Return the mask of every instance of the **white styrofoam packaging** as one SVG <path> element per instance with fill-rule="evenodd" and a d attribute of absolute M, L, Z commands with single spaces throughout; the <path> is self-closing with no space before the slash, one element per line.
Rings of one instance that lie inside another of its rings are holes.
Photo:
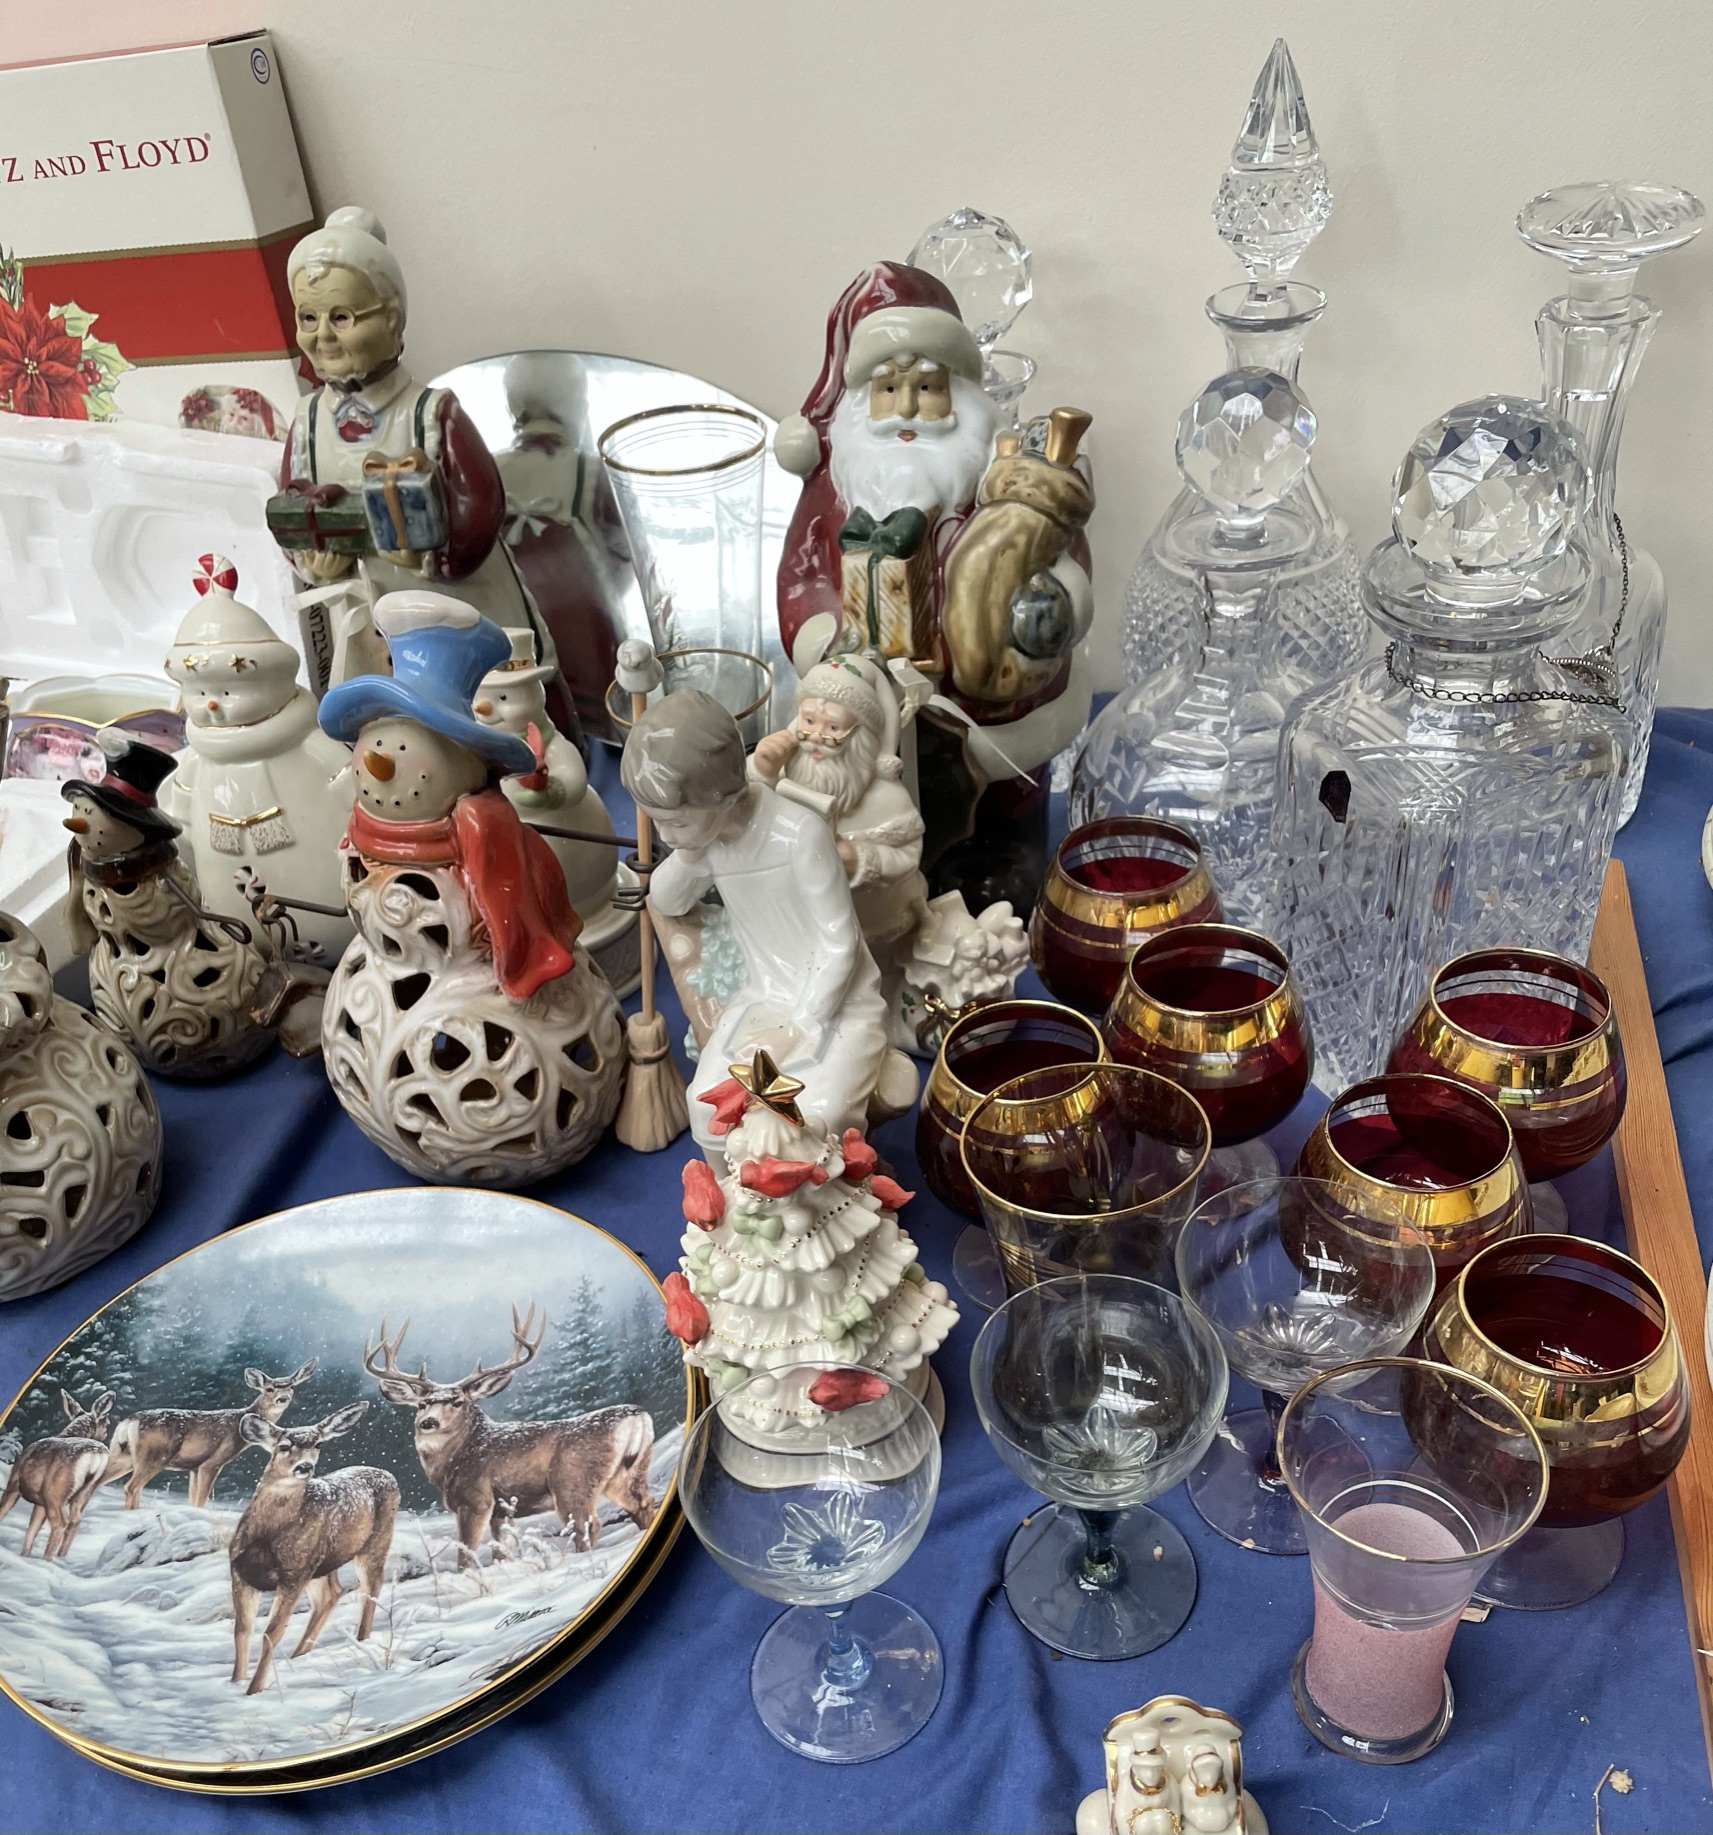
<path fill-rule="evenodd" d="M 10 326 L 0 310 L 0 409 L 77 419 L 74 381 L 63 381 L 52 400 L 36 382 L 9 396 L 8 341 L 55 335 L 32 316 L 62 314 L 64 335 L 82 336 L 88 418 L 120 418 L 283 436 L 301 386 L 284 265 L 289 248 L 311 226 L 311 206 L 271 37 L 261 30 L 226 39 L 0 67 L 0 306 L 32 308 Z"/>

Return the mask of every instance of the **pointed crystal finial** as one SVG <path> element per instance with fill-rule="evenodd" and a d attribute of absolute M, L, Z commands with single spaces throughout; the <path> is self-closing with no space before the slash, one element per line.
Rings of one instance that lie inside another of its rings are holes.
<path fill-rule="evenodd" d="M 1261 369 L 1240 369 L 1212 379 L 1182 414 L 1177 426 L 1176 457 L 1183 478 L 1224 517 L 1253 517 L 1265 514 L 1282 500 L 1306 470 L 1316 430 L 1314 413 L 1283 376 Z"/>
<path fill-rule="evenodd" d="M 1216 228 L 1243 262 L 1253 285 L 1264 287 L 1287 279 L 1296 262 L 1329 220 L 1333 200 L 1294 63 L 1284 38 L 1277 39 L 1257 80 L 1232 157 L 1212 207 Z"/>
<path fill-rule="evenodd" d="M 1530 247 L 1573 265 L 1610 269 L 1632 268 L 1644 260 L 1684 245 L 1700 231 L 1706 215 L 1701 200 L 1682 188 L 1655 184 L 1599 181 L 1557 187 L 1532 199 L 1517 215 L 1517 232 Z"/>
<path fill-rule="evenodd" d="M 962 316 L 986 357 L 1008 332 L 1032 297 L 1031 252 L 1006 221 L 966 206 L 925 229 L 908 257 L 908 264 L 931 273 L 944 282 L 957 301 Z"/>

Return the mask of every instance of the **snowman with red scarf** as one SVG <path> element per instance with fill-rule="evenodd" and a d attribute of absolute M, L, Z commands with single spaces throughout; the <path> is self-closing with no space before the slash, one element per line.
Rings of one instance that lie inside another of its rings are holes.
<path fill-rule="evenodd" d="M 499 781 L 537 769 L 525 740 L 475 719 L 471 703 L 483 677 L 512 653 L 507 634 L 465 602 L 427 591 L 400 591 L 378 601 L 374 618 L 392 653 L 393 674 L 356 677 L 331 689 L 319 707 L 322 730 L 355 746 L 356 799 L 342 851 L 346 903 L 358 934 L 336 970 L 324 1009 L 323 1048 L 332 1087 L 358 1127 L 396 1162 L 426 1178 L 515 1188 L 578 1161 L 594 1146 L 617 1110 L 625 1064 L 619 1006 L 611 987 L 577 942 L 582 922 L 568 900 L 563 872 L 545 840 L 522 822 Z"/>

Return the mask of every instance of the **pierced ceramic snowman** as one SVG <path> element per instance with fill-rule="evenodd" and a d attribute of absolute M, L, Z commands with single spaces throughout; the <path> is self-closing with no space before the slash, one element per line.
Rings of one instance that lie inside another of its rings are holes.
<path fill-rule="evenodd" d="M 100 1019 L 127 1041 L 145 1068 L 170 1077 L 202 1081 L 230 1074 L 267 1052 L 275 1035 L 250 1016 L 251 998 L 274 952 L 244 924 L 216 920 L 204 910 L 197 876 L 174 847 L 181 827 L 158 807 L 156 791 L 174 767 L 174 757 L 109 726 L 98 733 L 108 772 L 98 783 L 70 780 L 60 790 L 73 809 L 64 824 L 75 837 L 68 856 L 72 888 L 68 915 L 74 940 L 87 949 L 92 1000 Z"/>
<path fill-rule="evenodd" d="M 522 738 L 535 756 L 535 770 L 503 781 L 502 789 L 525 821 L 612 837 L 614 829 L 601 799 L 589 783 L 583 756 L 553 725 L 545 704 L 553 667 L 536 662 L 533 632 L 510 631 L 511 658 L 484 676 L 472 708 L 480 723 Z M 621 994 L 633 987 L 640 974 L 636 913 L 614 909 L 618 851 L 617 846 L 545 835 L 564 875 L 568 895 L 584 926 L 579 939 Z"/>
<path fill-rule="evenodd" d="M 170 812 L 185 825 L 207 909 L 244 920 L 251 910 L 236 883 L 237 871 L 248 864 L 273 893 L 338 909 L 339 916 L 301 913 L 295 919 L 300 936 L 321 946 L 328 962 L 335 961 L 353 934 L 343 906 L 338 850 L 353 799 L 349 750 L 319 730 L 314 697 L 297 683 L 299 656 L 254 610 L 236 600 L 237 570 L 225 556 L 202 555 L 194 584 L 201 599 L 182 622 L 164 668 L 182 689 L 188 751 L 166 793 Z"/>
<path fill-rule="evenodd" d="M 0 911 L 0 1161 L 8 1175 L 0 1185 L 0 1300 L 16 1299 L 59 1285 L 129 1240 L 152 1214 L 160 1184 L 162 1130 L 156 1101 L 131 1052 L 92 1013 L 54 994 L 42 947 L 32 932 L 14 917 Z"/>
<path fill-rule="evenodd" d="M 461 601 L 428 591 L 400 591 L 379 599 L 374 620 L 392 649 L 393 675 L 356 677 L 331 689 L 319 709 L 324 731 L 355 744 L 356 798 L 343 851 L 345 897 L 358 934 L 335 971 L 324 1009 L 323 1050 L 334 1091 L 359 1128 L 395 1161 L 423 1177 L 509 1187 L 531 1182 L 580 1159 L 594 1146 L 617 1109 L 625 1065 L 619 1005 L 610 985 L 576 942 L 581 927 L 553 852 L 521 820 L 497 784 L 502 776 L 533 772 L 537 760 L 522 739 L 473 717 L 477 684 L 511 651 L 505 632 Z"/>

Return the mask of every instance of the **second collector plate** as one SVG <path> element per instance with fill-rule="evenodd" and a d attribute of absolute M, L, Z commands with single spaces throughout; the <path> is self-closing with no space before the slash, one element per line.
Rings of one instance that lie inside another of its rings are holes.
<path fill-rule="evenodd" d="M 498 1694 L 548 1647 L 587 1628 L 651 1551 L 649 1529 L 669 1492 L 693 1393 L 653 1275 L 624 1245 L 578 1218 L 524 1198 L 443 1188 L 411 1188 L 325 1199 L 212 1238 L 119 1296 L 64 1342 L 0 1419 L 0 1459 L 10 1462 L 0 1519 L 0 1688 L 54 1732 L 91 1756 L 213 1781 L 234 1768 L 328 1765 Z"/>

